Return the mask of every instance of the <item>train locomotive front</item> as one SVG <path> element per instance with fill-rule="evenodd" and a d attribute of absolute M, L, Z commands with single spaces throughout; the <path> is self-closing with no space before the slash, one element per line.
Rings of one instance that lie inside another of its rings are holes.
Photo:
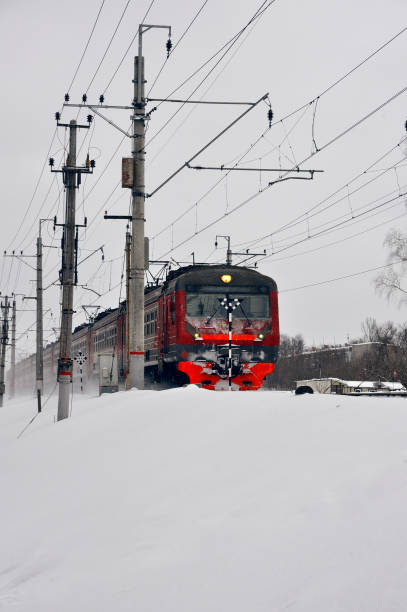
<path fill-rule="evenodd" d="M 187 375 L 190 383 L 200 384 L 203 388 L 219 390 L 228 388 L 229 370 L 229 325 L 227 308 L 228 304 L 233 304 L 231 330 L 232 356 L 232 389 L 237 390 L 256 390 L 261 387 L 265 376 L 273 372 L 278 353 L 279 337 L 278 304 L 277 287 L 274 280 L 252 269 L 235 266 L 216 265 L 195 267 L 187 269 L 174 280 L 175 304 L 171 307 L 175 310 L 177 323 L 176 342 L 176 352 L 177 370 Z"/>

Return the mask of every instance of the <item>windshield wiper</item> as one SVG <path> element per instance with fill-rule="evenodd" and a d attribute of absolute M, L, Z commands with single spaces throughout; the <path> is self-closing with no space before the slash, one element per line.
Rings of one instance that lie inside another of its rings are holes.
<path fill-rule="evenodd" d="M 216 298 L 219 300 L 219 304 L 218 305 L 214 311 L 208 319 L 207 318 L 206 325 L 208 325 L 212 319 L 216 314 L 218 311 L 220 306 L 221 298 Z"/>
<path fill-rule="evenodd" d="M 240 308 L 243 314 L 246 319 L 248 326 L 251 326 L 251 322 L 248 317 L 244 309 L 243 308 L 242 303 L 244 298 L 240 300 Z"/>

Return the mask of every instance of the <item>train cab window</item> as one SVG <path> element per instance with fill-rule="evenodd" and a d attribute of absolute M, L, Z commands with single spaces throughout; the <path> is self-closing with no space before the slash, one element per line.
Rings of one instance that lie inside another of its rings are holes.
<path fill-rule="evenodd" d="M 186 315 L 192 317 L 209 317 L 218 319 L 227 317 L 226 312 L 220 303 L 226 294 L 222 293 L 205 293 L 186 293 Z M 229 293 L 229 297 L 233 300 L 236 296 L 241 301 L 241 305 L 233 313 L 233 318 L 266 319 L 270 318 L 270 308 L 268 295 L 256 294 L 249 294 L 241 295 Z"/>

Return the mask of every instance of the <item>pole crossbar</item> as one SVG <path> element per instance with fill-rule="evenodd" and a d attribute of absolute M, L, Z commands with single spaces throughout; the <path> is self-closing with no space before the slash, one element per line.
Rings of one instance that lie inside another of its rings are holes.
<path fill-rule="evenodd" d="M 190 159 L 183 164 L 166 179 L 156 188 L 149 194 L 146 194 L 146 197 L 151 197 L 154 195 L 180 172 L 185 168 L 189 166 L 189 164 L 213 144 L 217 140 L 233 127 L 237 123 L 251 111 L 260 103 L 267 98 L 269 94 L 267 93 L 260 98 L 251 106 L 242 113 L 230 123 L 213 138 L 193 155 Z"/>
<path fill-rule="evenodd" d="M 193 104 L 221 105 L 232 105 L 249 106 L 253 106 L 257 103 L 253 102 L 227 101 L 214 101 L 192 100 L 188 100 L 165 98 L 147 98 L 146 101 L 149 102 L 168 102 L 172 103 Z"/>

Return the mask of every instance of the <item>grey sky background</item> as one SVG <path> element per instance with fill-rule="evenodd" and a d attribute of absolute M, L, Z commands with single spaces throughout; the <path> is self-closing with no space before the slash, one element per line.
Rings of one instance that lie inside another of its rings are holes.
<path fill-rule="evenodd" d="M 282 333 L 303 333 L 308 344 L 341 342 L 360 334 L 360 322 L 367 316 L 403 322 L 407 317 L 404 311 L 375 293 L 372 273 L 296 291 L 288 290 L 386 264 L 383 240 L 390 227 L 406 228 L 406 203 L 400 195 L 407 190 L 406 153 L 404 124 L 407 113 L 407 93 L 403 94 L 301 167 L 325 170 L 311 181 L 289 180 L 258 193 L 277 174 L 197 172 L 187 169 L 146 203 L 146 235 L 152 236 L 152 256 L 186 261 L 193 250 L 197 260 L 224 260 L 226 242 L 214 250 L 215 234 L 231 234 L 234 250 L 266 248 L 269 256 L 259 264 L 260 271 L 274 277 L 280 289 L 280 320 Z M 267 133 L 267 106 L 263 103 L 198 159 L 196 163 L 214 165 L 235 163 L 243 154 L 246 167 L 293 167 L 316 149 L 312 139 L 312 124 L 318 149 L 405 87 L 406 32 L 315 103 L 281 123 L 283 117 L 309 102 L 407 25 L 407 6 L 402 0 L 370 1 L 276 0 L 239 40 L 194 94 L 193 99 L 254 101 L 269 91 L 275 123 Z M 62 104 L 102 2 L 3 1 L 0 5 L 2 74 L 1 118 L 2 218 L 0 228 L 1 248 L 34 254 L 39 217 L 62 217 L 65 202 L 60 176 L 42 168 L 49 149 L 59 164 L 68 139 L 62 127 L 51 143 L 55 127 L 54 114 Z M 84 141 L 78 160 L 84 162 L 88 150 L 96 160 L 95 174 L 85 179 L 77 197 L 77 223 L 87 216 L 89 227 L 81 232 L 81 259 L 104 244 L 105 263 L 98 252 L 79 268 L 79 282 L 105 295 L 101 298 L 79 287 L 75 294 L 75 325 L 85 320 L 80 304 L 118 305 L 123 257 L 125 223 L 103 221 L 103 211 L 127 215 L 130 193 L 120 188 L 121 157 L 129 154 L 131 143 L 119 132 L 97 117 Z M 70 90 L 71 102 L 79 102 L 84 91 L 95 103 L 104 91 L 106 104 L 131 104 L 133 56 L 138 51 L 136 39 L 111 84 L 106 88 L 151 2 L 131 0 L 107 54 L 89 88 L 89 85 L 128 1 L 106 0 L 81 66 Z M 165 97 L 244 26 L 262 3 L 208 0 L 193 25 L 167 62 L 149 97 Z M 146 191 L 151 191 L 244 109 L 240 107 L 198 106 L 186 105 L 147 146 Z M 155 0 L 145 22 L 172 26 L 174 46 L 205 1 Z M 5 257 L 0 263 L 1 291 L 33 295 L 35 272 L 17 261 Z M 165 59 L 166 32 L 153 29 L 143 39 L 148 91 Z M 59 325 L 59 287 L 51 286 L 44 295 L 46 339 L 56 338 L 52 328 Z M 166 103 L 153 112 L 147 134 L 147 144 L 179 107 Z M 48 248 L 44 271 L 44 287 L 57 279 L 61 251 Z M 331 207 L 317 215 L 307 214 L 298 225 L 278 230 L 339 190 L 336 196 L 325 201 Z M 177 92 L 176 97 L 188 97 L 215 62 L 211 63 Z M 34 334 L 30 331 L 19 340 L 19 357 L 34 348 Z M 44 241 L 51 246 L 60 245 L 60 232 L 44 224 Z M 105 112 L 126 130 L 130 124 L 130 111 Z M 18 332 L 34 323 L 34 312 L 20 313 Z M 392 148 L 392 152 L 354 183 L 350 181 Z M 78 112 L 65 108 L 62 120 L 69 122 Z M 200 229 L 223 214 L 223 220 L 204 232 Z M 255 195 L 250 202 L 231 213 L 238 204 Z M 177 224 L 173 221 L 190 207 L 190 211 Z M 21 308 L 32 308 L 33 302 L 19 303 Z M 223 176 L 217 187 L 204 195 Z M 326 231 L 341 222 L 335 231 Z M 183 246 L 176 245 L 192 236 Z"/>

